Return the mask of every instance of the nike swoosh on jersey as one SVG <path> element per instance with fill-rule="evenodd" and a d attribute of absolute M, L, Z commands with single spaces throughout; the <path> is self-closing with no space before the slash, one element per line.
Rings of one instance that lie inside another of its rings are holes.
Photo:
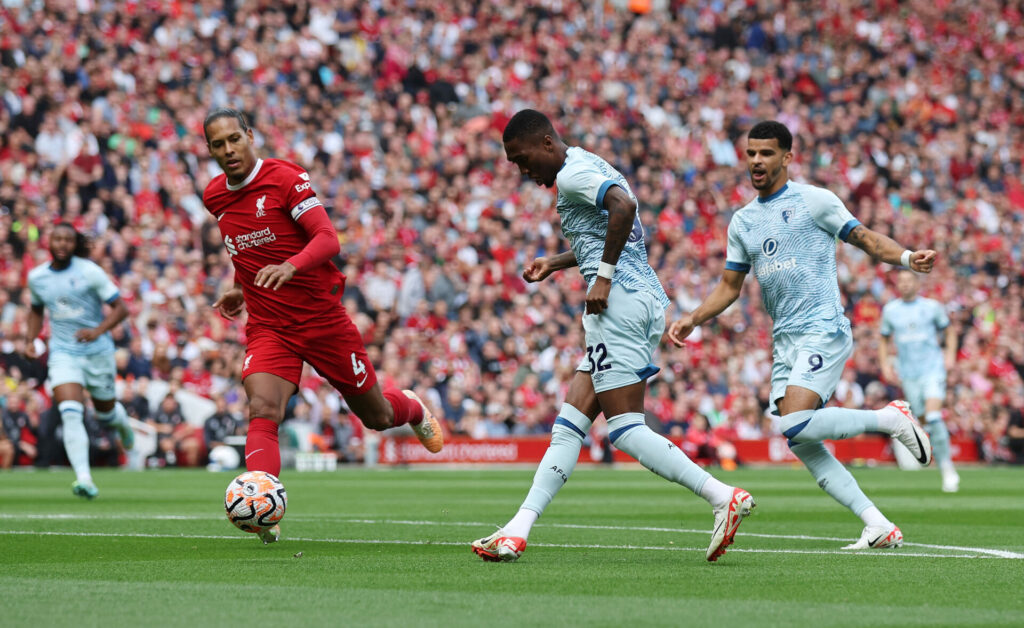
<path fill-rule="evenodd" d="M 225 212 L 220 215 L 216 217 L 216 218 L 218 222 L 222 220 L 226 215 L 226 212 Z"/>

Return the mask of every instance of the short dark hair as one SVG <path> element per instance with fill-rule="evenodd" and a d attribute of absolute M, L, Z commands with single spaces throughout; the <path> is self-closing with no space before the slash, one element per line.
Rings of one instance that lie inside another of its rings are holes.
<path fill-rule="evenodd" d="M 503 142 L 508 142 L 516 139 L 534 136 L 550 135 L 556 138 L 558 137 L 550 120 L 541 112 L 531 109 L 525 109 L 518 112 L 510 119 L 503 132 Z"/>
<path fill-rule="evenodd" d="M 236 109 L 225 107 L 220 107 L 209 112 L 204 120 L 203 126 L 205 139 L 209 142 L 207 130 L 209 125 L 217 119 L 230 117 L 236 119 L 242 131 L 245 132 L 249 130 L 249 127 L 242 112 Z"/>
<path fill-rule="evenodd" d="M 792 135 L 788 128 L 783 124 L 777 121 L 771 120 L 768 120 L 759 122 L 751 128 L 748 134 L 748 139 L 776 139 L 781 149 L 788 152 L 792 149 L 793 139 Z"/>
<path fill-rule="evenodd" d="M 85 259 L 89 258 L 91 250 L 91 243 L 88 237 L 78 231 L 72 223 L 66 221 L 62 221 L 55 224 L 53 230 L 60 228 L 66 228 L 71 230 L 75 236 L 75 247 L 71 255 Z"/>

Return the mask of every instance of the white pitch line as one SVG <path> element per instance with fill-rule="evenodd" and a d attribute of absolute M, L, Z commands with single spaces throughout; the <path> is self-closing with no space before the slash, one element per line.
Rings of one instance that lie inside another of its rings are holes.
<path fill-rule="evenodd" d="M 110 513 L 103 515 L 84 515 L 65 513 L 39 514 L 28 514 L 0 513 L 0 519 L 19 520 L 121 520 L 129 519 L 140 520 L 213 520 L 218 519 L 222 517 L 208 516 L 178 515 L 148 515 L 140 516 L 134 513 L 128 514 L 116 514 Z"/>
<path fill-rule="evenodd" d="M 875 551 L 804 550 L 737 548 L 733 546 L 727 551 L 740 553 L 790 554 L 885 557 L 905 557 L 964 559 L 992 559 L 996 557 L 981 555 L 939 554 Z M 247 540 L 250 537 L 222 535 L 184 535 L 145 533 L 64 532 L 17 530 L 0 530 L 0 535 L 53 536 L 85 537 L 127 538 L 195 539 L 200 540 Z M 412 541 L 389 539 L 341 539 L 296 537 L 284 539 L 293 542 L 306 542 L 340 544 L 397 545 L 463 547 L 468 547 L 468 543 L 443 541 Z M 670 547 L 660 546 L 536 543 L 532 546 L 549 548 L 684 552 L 707 552 L 705 547 Z"/>
<path fill-rule="evenodd" d="M 709 534 L 707 529 L 696 529 L 630 526 L 547 523 L 536 525 L 540 527 L 578 529 L 629 531 L 645 531 L 674 533 Z M 987 554 L 994 557 L 1024 560 L 1024 554 L 1004 550 L 904 542 L 904 545 L 924 548 Z M 354 519 L 343 520 L 352 523 L 411 525 L 496 526 L 492 523 L 431 521 Z M 745 528 L 739 536 L 761 538 L 795 540 L 850 542 L 849 538 L 800 535 L 790 535 L 747 532 Z"/>
<path fill-rule="evenodd" d="M 42 520 L 108 519 L 161 520 L 215 520 L 221 518 L 210 516 L 171 515 L 157 515 L 139 516 L 132 514 L 117 515 L 25 514 L 0 514 L 0 519 L 23 520 L 44 519 Z M 291 521 L 336 521 L 347 523 L 402 525 L 427 525 L 436 526 L 443 525 L 459 527 L 499 527 L 495 524 L 483 522 L 412 520 L 334 518 L 326 517 L 293 517 Z M 545 523 L 536 525 L 541 527 L 570 529 L 661 532 L 706 535 L 709 531 L 702 529 L 670 528 L 662 527 Z M 984 548 L 905 542 L 904 546 L 972 553 L 978 553 L 1000 558 L 1024 560 L 1024 554 L 1003 550 Z M 772 539 L 840 542 L 850 542 L 849 538 L 802 535 L 790 535 L 748 532 L 744 530 L 740 537 L 766 538 Z"/>

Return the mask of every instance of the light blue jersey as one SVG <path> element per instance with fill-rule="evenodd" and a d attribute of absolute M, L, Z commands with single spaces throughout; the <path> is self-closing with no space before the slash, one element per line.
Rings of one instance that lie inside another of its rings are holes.
<path fill-rule="evenodd" d="M 758 197 L 736 212 L 729 223 L 726 269 L 742 272 L 753 270 L 760 285 L 764 307 L 774 321 L 773 334 L 817 334 L 850 333 L 850 324 L 841 305 L 836 268 L 836 237 L 844 240 L 859 223 L 834 193 L 823 188 L 790 181 L 780 190 L 766 199 Z"/>
<path fill-rule="evenodd" d="M 947 328 L 950 323 L 947 313 L 941 304 L 931 299 L 919 297 L 908 303 L 902 299 L 894 300 L 883 306 L 880 332 L 882 336 L 893 338 L 898 353 L 897 370 L 902 380 L 912 380 L 931 375 L 945 375 L 944 357 L 939 341 L 939 332 Z"/>
<path fill-rule="evenodd" d="M 561 226 L 579 265 L 579 269 L 589 286 L 593 285 L 603 255 L 608 225 L 608 213 L 604 206 L 604 196 L 612 185 L 620 186 L 635 202 L 635 197 L 624 177 L 602 158 L 579 147 L 569 147 L 566 160 L 556 179 L 558 189 L 557 210 L 561 219 Z M 631 291 L 642 291 L 651 293 L 666 308 L 670 302 L 658 278 L 648 262 L 642 225 L 637 217 L 617 264 L 612 281 Z"/>
<path fill-rule="evenodd" d="M 97 327 L 104 319 L 103 304 L 115 301 L 119 295 L 118 288 L 100 267 L 91 261 L 77 257 L 72 257 L 69 266 L 62 270 L 54 270 L 49 263 L 35 267 L 29 272 L 28 281 L 32 306 L 44 307 L 49 313 L 51 331 L 50 352 L 74 356 L 91 355 L 114 352 L 114 345 L 110 332 L 106 333 L 89 343 L 79 343 L 74 336 L 81 329 Z"/>

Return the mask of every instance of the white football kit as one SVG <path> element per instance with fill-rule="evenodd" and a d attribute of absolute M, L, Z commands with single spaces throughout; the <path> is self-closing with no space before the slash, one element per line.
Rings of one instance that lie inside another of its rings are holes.
<path fill-rule="evenodd" d="M 949 317 L 941 304 L 931 299 L 918 297 L 909 303 L 899 298 L 883 306 L 880 332 L 882 336 L 893 338 L 897 351 L 897 369 L 905 395 L 915 414 L 924 415 L 926 399 L 945 399 L 946 389 L 946 374 L 943 353 L 939 343 L 938 333 L 950 325 Z"/>
<path fill-rule="evenodd" d="M 657 276 L 648 263 L 643 229 L 638 216 L 617 264 L 608 301 L 608 309 L 600 314 L 583 314 L 587 355 L 579 365 L 578 370 L 591 373 L 595 391 L 601 392 L 631 385 L 648 378 L 659 370 L 653 363 L 653 356 L 665 329 L 665 309 L 670 302 Z M 608 224 L 608 213 L 604 206 L 604 197 L 610 187 L 619 186 L 635 201 L 635 197 L 624 177 L 602 158 L 578 147 L 569 147 L 565 162 L 556 179 L 558 189 L 557 206 L 563 232 L 569 242 L 589 289 L 594 283 L 604 250 Z"/>
<path fill-rule="evenodd" d="M 736 212 L 729 224 L 726 269 L 743 272 L 754 271 L 760 285 L 764 307 L 774 321 L 773 338 L 772 404 L 785 395 L 786 386 L 794 385 L 816 391 L 826 403 L 838 384 L 844 365 L 852 352 L 851 327 L 841 304 L 836 271 L 836 238 L 844 240 L 859 223 L 834 193 L 823 188 L 791 181 L 769 198 L 758 197 Z"/>
<path fill-rule="evenodd" d="M 48 383 L 52 388 L 67 383 L 76 383 L 86 388 L 95 400 L 114 400 L 116 369 L 113 340 L 109 332 L 88 343 L 79 342 L 74 335 L 80 330 L 93 328 L 101 324 L 104 318 L 102 304 L 114 302 L 119 296 L 118 288 L 98 265 L 87 259 L 72 257 L 68 268 L 55 271 L 49 262 L 33 268 L 27 277 L 32 306 L 45 307 L 49 312 L 51 333 L 49 342 Z"/>

